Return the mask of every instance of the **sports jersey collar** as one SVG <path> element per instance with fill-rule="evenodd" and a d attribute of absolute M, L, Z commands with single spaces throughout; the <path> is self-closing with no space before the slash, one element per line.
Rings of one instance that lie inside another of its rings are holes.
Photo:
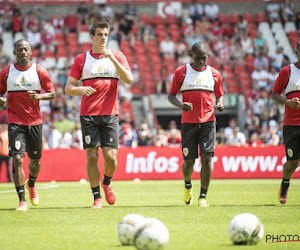
<path fill-rule="evenodd" d="M 93 53 L 91 49 L 89 52 L 90 52 L 91 56 L 97 59 L 99 59 L 103 57 L 103 53 Z"/>
<path fill-rule="evenodd" d="M 203 68 L 197 68 L 192 66 L 192 64 L 189 65 L 195 70 L 198 71 L 202 71 L 206 70 L 207 66 L 206 64 Z"/>
<path fill-rule="evenodd" d="M 298 64 L 298 62 L 294 63 L 295 66 L 296 66 L 297 68 L 300 69 L 300 63 Z M 299 66 L 298 65 L 299 65 Z"/>
<path fill-rule="evenodd" d="M 22 66 L 17 65 L 17 63 L 14 63 L 15 68 L 20 71 L 25 71 L 29 69 L 32 65 L 32 64 L 31 60 L 27 65 L 22 67 Z"/>

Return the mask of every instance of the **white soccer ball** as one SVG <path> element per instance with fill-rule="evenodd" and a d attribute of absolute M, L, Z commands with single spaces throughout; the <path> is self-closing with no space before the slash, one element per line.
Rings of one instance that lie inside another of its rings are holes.
<path fill-rule="evenodd" d="M 135 245 L 137 249 L 142 250 L 157 250 L 161 249 L 166 246 L 169 241 L 169 233 L 167 228 L 164 224 L 164 223 L 157 219 L 153 218 L 147 218 L 145 224 L 138 230 L 136 235 L 135 238 Z"/>
<path fill-rule="evenodd" d="M 260 221 L 255 215 L 248 213 L 243 213 L 235 216 L 230 222 L 228 229 L 229 235 L 232 242 L 237 245 L 254 245 L 256 244 L 263 238 L 264 234 L 264 227 L 262 223 Z"/>
<path fill-rule="evenodd" d="M 141 215 L 137 214 L 129 214 L 122 218 L 122 219 L 117 228 L 117 234 L 118 238 L 122 245 L 134 245 L 134 238 L 136 233 L 138 229 L 144 225 L 145 219 L 146 218 Z"/>

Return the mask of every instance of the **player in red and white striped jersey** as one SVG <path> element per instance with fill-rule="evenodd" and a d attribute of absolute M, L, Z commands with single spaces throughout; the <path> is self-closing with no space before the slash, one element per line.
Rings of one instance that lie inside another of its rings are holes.
<path fill-rule="evenodd" d="M 191 204 L 193 199 L 191 178 L 193 171 L 195 160 L 199 155 L 198 150 L 198 146 L 200 147 L 201 161 L 202 165 L 201 174 L 201 187 L 200 194 L 197 205 L 205 207 L 209 205 L 205 202 L 212 169 L 211 164 L 215 146 L 216 136 L 216 120 L 213 99 L 213 93 L 216 97 L 216 107 L 220 112 L 224 110 L 223 97 L 223 90 L 221 74 L 214 68 L 206 64 L 208 53 L 207 47 L 202 43 L 195 43 L 192 47 L 192 56 L 193 62 L 185 65 L 176 70 L 173 79 L 168 98 L 171 103 L 182 110 L 181 128 L 182 142 L 182 150 L 184 161 L 182 167 L 182 171 L 185 183 L 184 196 L 184 201 L 187 205 Z M 182 101 L 176 97 L 179 91 L 182 93 Z"/>
<path fill-rule="evenodd" d="M 29 168 L 29 179 L 25 182 L 29 192 L 31 203 L 38 206 L 39 200 L 35 185 L 35 181 L 40 170 L 40 161 L 42 150 L 42 121 L 39 104 L 39 100 L 50 100 L 56 97 L 53 85 L 46 69 L 39 65 L 30 61 L 31 51 L 31 47 L 28 41 L 22 39 L 15 42 L 14 47 L 14 53 L 16 57 L 16 62 L 3 69 L 0 74 L 0 93 L 4 94 L 8 91 L 7 101 L 4 96 L 0 98 L 0 106 L 2 107 L 6 101 L 8 110 L 8 127 L 10 154 L 13 156 L 13 178 L 19 198 L 19 206 L 17 210 L 22 211 L 26 211 L 28 207 L 25 199 L 24 182 L 25 178 L 23 168 L 23 158 L 26 151 L 30 159 Z"/>
<path fill-rule="evenodd" d="M 102 208 L 102 199 L 100 193 L 100 184 L 99 186 L 100 172 L 98 166 L 98 147 L 102 148 L 104 159 L 104 177 L 101 185 L 104 191 L 106 200 L 112 206 L 115 202 L 115 195 L 110 183 L 117 165 L 117 152 L 119 140 L 118 107 L 118 81 L 121 79 L 130 85 L 133 81 L 133 77 L 127 61 L 123 53 L 119 51 L 111 51 L 106 48 L 110 26 L 107 22 L 102 21 L 94 24 L 90 31 L 91 39 L 93 43 L 92 50 L 77 56 L 71 69 L 70 75 L 65 88 L 66 94 L 71 96 L 82 95 L 80 117 L 83 135 L 83 145 L 87 152 L 87 170 L 90 183 L 94 198 L 94 204 L 92 208 Z M 77 86 L 77 80 L 82 80 L 84 86 Z"/>
<path fill-rule="evenodd" d="M 285 204 L 287 200 L 287 195 L 291 177 L 294 172 L 299 165 L 300 153 L 300 84 L 300 42 L 298 42 L 296 49 L 296 53 L 298 61 L 282 68 L 279 73 L 274 85 L 272 92 L 272 98 L 280 104 L 285 105 L 285 111 L 283 125 L 283 136 L 285 147 L 287 161 L 283 167 L 283 177 L 278 195 L 280 203 Z"/>

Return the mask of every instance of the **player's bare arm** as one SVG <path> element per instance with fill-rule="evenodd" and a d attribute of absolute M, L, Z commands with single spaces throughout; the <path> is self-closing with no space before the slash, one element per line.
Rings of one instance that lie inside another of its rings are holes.
<path fill-rule="evenodd" d="M 219 112 L 222 112 L 224 109 L 224 99 L 222 95 L 221 97 L 217 98 L 216 99 L 216 107 Z"/>
<path fill-rule="evenodd" d="M 297 97 L 295 97 L 291 99 L 287 99 L 286 96 L 284 96 L 274 93 L 272 93 L 272 99 L 279 103 L 279 104 L 286 105 L 294 109 L 298 109 L 300 105 L 300 99 Z"/>
<path fill-rule="evenodd" d="M 118 73 L 119 74 L 121 79 L 128 84 L 129 84 L 133 83 L 134 79 L 132 74 L 130 70 L 125 69 L 123 65 L 117 60 L 111 50 L 104 50 L 103 53 L 104 57 L 109 58 L 114 64 Z"/>
<path fill-rule="evenodd" d="M 5 104 L 7 100 L 7 98 L 5 97 L 0 97 L 0 107 L 3 107 Z"/>
<path fill-rule="evenodd" d="M 171 94 L 169 94 L 168 97 L 169 102 L 173 105 L 184 111 L 189 111 L 193 109 L 193 107 L 192 103 L 186 102 L 182 102 L 175 96 Z"/>
<path fill-rule="evenodd" d="M 28 93 L 31 100 L 50 100 L 54 99 L 56 95 L 54 91 L 53 92 L 39 93 L 35 92 L 37 91 L 27 91 L 27 93 Z"/>
<path fill-rule="evenodd" d="M 65 89 L 65 93 L 70 96 L 84 95 L 89 96 L 95 93 L 96 91 L 95 89 L 89 86 L 76 86 L 77 82 L 77 79 L 73 77 L 69 76 L 67 82 Z"/>

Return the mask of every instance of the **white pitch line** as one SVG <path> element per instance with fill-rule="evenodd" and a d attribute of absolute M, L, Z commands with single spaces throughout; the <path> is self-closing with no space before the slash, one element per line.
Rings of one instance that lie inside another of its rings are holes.
<path fill-rule="evenodd" d="M 51 185 L 47 185 L 42 187 L 37 187 L 37 189 L 49 189 L 58 187 L 58 185 L 49 184 Z M 7 190 L 5 191 L 0 191 L 0 195 L 2 193 L 6 193 L 17 192 L 14 190 Z"/>

